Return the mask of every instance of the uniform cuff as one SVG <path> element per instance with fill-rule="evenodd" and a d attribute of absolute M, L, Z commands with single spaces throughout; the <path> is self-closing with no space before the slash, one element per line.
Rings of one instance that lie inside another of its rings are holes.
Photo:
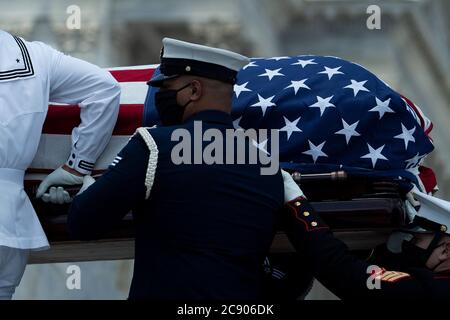
<path fill-rule="evenodd" d="M 329 228 L 315 211 L 309 203 L 304 197 L 298 197 L 298 198 L 290 201 L 286 204 L 286 208 L 295 219 L 301 223 L 300 225 L 304 226 L 305 231 L 309 232 L 321 230 L 325 230 L 329 229 Z"/>
<path fill-rule="evenodd" d="M 94 168 L 95 163 L 87 160 L 86 159 L 79 156 L 74 152 L 71 152 L 71 154 L 69 158 L 66 163 L 67 166 L 83 174 L 87 175 L 91 174 Z"/>

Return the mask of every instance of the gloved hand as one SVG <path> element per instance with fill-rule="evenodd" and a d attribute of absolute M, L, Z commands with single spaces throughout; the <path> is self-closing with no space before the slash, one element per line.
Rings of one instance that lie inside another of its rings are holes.
<path fill-rule="evenodd" d="M 62 187 L 57 187 L 51 186 L 48 193 L 44 193 L 42 196 L 42 200 L 47 203 L 49 202 L 55 204 L 59 204 L 70 203 L 72 200 L 68 192 Z"/>
<path fill-rule="evenodd" d="M 300 188 L 289 173 L 283 170 L 281 170 L 283 178 L 284 186 L 284 202 L 286 203 L 299 197 L 305 197 L 304 194 Z"/>
<path fill-rule="evenodd" d="M 85 175 L 83 178 L 83 184 L 80 190 L 77 194 L 78 195 L 85 191 L 87 189 L 93 184 L 94 184 L 96 180 L 91 176 L 89 175 Z"/>
<path fill-rule="evenodd" d="M 36 197 L 41 198 L 45 202 L 49 202 L 57 204 L 62 204 L 71 202 L 72 200 L 68 192 L 62 187 L 54 187 L 54 185 L 82 185 L 80 192 L 78 194 L 86 190 L 91 184 L 95 182 L 95 179 L 90 176 L 84 176 L 84 177 L 75 175 L 60 167 L 53 172 L 44 179 L 41 183 L 37 191 Z M 49 187 L 50 187 L 49 193 L 45 193 Z"/>

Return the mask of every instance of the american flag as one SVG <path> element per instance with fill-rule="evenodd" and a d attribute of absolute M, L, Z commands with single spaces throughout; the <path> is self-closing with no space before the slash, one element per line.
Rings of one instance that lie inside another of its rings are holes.
<path fill-rule="evenodd" d="M 392 89 L 385 83 L 360 65 L 335 57 L 303 55 L 293 57 L 254 58 L 239 73 L 234 90 L 232 114 L 236 128 L 275 129 L 280 130 L 280 159 L 282 167 L 308 173 L 344 170 L 349 174 L 373 176 L 401 177 L 429 191 L 435 186 L 435 180 L 426 178 L 433 174 L 418 165 L 434 148 L 429 134 L 433 125 L 412 102 Z M 121 85 L 122 91 L 119 118 L 110 143 L 96 164 L 95 171 L 99 173 L 106 169 L 137 128 L 142 125 L 151 126 L 160 123 L 154 107 L 154 89 L 148 90 L 146 83 L 158 69 L 156 65 L 140 66 L 108 69 Z M 50 105 L 39 148 L 27 175 L 27 180 L 39 180 L 65 162 L 70 151 L 70 136 L 72 128 L 79 124 L 79 106 Z"/>
<path fill-rule="evenodd" d="M 122 91 L 120 101 L 120 107 L 119 116 L 110 142 L 101 156 L 98 160 L 95 166 L 94 173 L 99 174 L 108 168 L 117 154 L 126 144 L 131 136 L 142 123 L 144 103 L 148 87 L 146 83 L 152 76 L 158 65 L 146 65 L 142 66 L 122 67 L 107 69 L 120 84 Z M 37 153 L 30 167 L 27 171 L 25 178 L 29 184 L 33 185 L 41 180 L 48 174 L 61 165 L 66 161 L 70 153 L 71 145 L 71 135 L 72 129 L 80 123 L 80 110 L 78 105 L 66 105 L 50 104 L 47 116 L 44 124 L 43 131 Z"/>
<path fill-rule="evenodd" d="M 420 161 L 433 150 L 433 144 L 428 135 L 432 125 L 414 105 L 365 68 L 359 65 L 336 57 L 304 55 L 293 57 L 278 57 L 266 59 L 253 59 L 239 74 L 234 97 L 234 111 L 237 117 L 236 124 L 244 128 L 257 127 L 267 127 L 280 129 L 280 161 L 284 162 L 283 166 L 306 173 L 344 170 L 349 174 L 400 177 L 417 182 L 414 173 Z"/>
<path fill-rule="evenodd" d="M 343 170 L 352 175 L 398 178 L 415 183 L 419 188 L 431 191 L 436 185 L 431 172 L 418 165 L 434 148 L 429 134 L 433 125 L 423 114 L 420 109 L 372 73 L 360 65 L 336 57 L 328 56 L 302 55 L 290 57 L 255 58 L 239 72 L 234 90 L 232 114 L 236 128 L 278 129 L 280 134 L 280 159 L 282 167 L 306 173 L 329 172 L 339 170 Z M 150 126 L 158 123 L 157 115 L 152 106 L 154 90 L 150 90 L 147 100 L 145 122 Z"/>

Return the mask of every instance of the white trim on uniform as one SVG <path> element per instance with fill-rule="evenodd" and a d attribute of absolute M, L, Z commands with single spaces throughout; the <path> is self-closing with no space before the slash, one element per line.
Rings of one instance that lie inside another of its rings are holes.
<path fill-rule="evenodd" d="M 146 200 L 149 198 L 152 186 L 153 186 L 154 179 L 157 166 L 158 156 L 159 151 L 157 146 L 153 138 L 146 128 L 142 127 L 136 130 L 136 133 L 139 133 L 145 142 L 150 151 L 147 170 L 145 182 L 146 190 Z"/>

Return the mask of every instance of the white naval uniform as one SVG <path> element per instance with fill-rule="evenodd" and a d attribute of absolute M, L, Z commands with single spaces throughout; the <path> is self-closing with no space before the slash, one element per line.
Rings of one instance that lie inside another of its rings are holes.
<path fill-rule="evenodd" d="M 49 244 L 31 203 L 23 188 L 24 172 L 33 160 L 38 147 L 43 125 L 48 109 L 49 102 L 69 104 L 79 104 L 81 111 L 81 124 L 72 130 L 72 149 L 66 164 L 80 172 L 89 174 L 93 168 L 94 163 L 100 155 L 109 141 L 118 116 L 120 93 L 120 87 L 113 77 L 107 72 L 98 67 L 78 59 L 65 55 L 41 42 L 28 42 L 0 30 L 0 246 L 21 249 L 40 249 L 47 248 Z M 53 151 L 48 149 L 49 154 Z"/>

